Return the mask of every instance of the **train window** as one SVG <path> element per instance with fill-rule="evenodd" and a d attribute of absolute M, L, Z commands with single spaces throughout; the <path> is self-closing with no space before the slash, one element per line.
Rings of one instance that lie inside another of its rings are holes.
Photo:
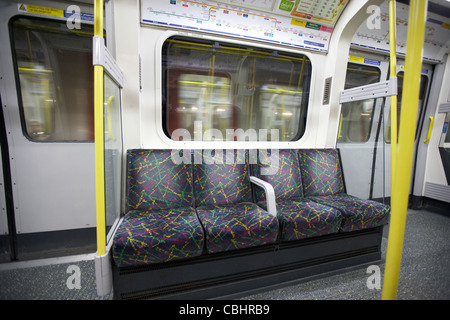
<path fill-rule="evenodd" d="M 366 100 L 346 103 L 342 104 L 341 115 L 341 121 L 338 142 L 364 142 L 369 139 L 376 99 L 368 99 Z M 347 68 L 347 72 L 345 85 L 345 89 L 347 89 L 379 82 L 381 73 L 379 68 L 359 64 L 349 63 Z"/>
<path fill-rule="evenodd" d="M 92 46 L 93 26 L 83 24 L 81 29 L 69 29 L 64 21 L 56 21 L 30 17 L 20 17 L 12 20 L 10 24 L 12 48 L 18 86 L 18 93 L 24 133 L 31 141 L 94 141 L 93 83 Z"/>
<path fill-rule="evenodd" d="M 162 72 L 163 118 L 163 127 L 167 136 L 176 140 L 236 140 L 236 136 L 229 134 L 240 128 L 245 132 L 253 128 L 257 133 L 259 129 L 278 129 L 278 139 L 282 141 L 299 140 L 305 130 L 311 74 L 311 62 L 305 55 L 289 53 L 217 41 L 176 36 L 167 39 L 163 46 Z M 247 140 L 257 140 L 257 135 L 245 134 Z M 174 131 L 180 128 L 183 133 L 181 138 Z"/>
<path fill-rule="evenodd" d="M 402 95 L 403 85 L 404 72 L 402 71 L 397 74 L 398 93 L 397 91 L 397 138 L 398 136 L 399 128 L 400 124 L 401 108 Z M 425 100 L 426 91 L 428 83 L 428 77 L 425 75 L 421 75 L 420 84 L 418 106 L 417 119 L 417 123 L 418 123 L 422 110 Z M 389 111 L 388 120 L 385 133 L 385 142 L 390 143 L 391 141 L 391 128 L 390 113 L 390 109 Z M 420 130 L 416 130 L 416 139 L 419 131 Z"/>

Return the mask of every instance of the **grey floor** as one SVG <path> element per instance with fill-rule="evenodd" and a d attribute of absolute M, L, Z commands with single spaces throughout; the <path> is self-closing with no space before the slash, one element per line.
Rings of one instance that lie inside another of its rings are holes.
<path fill-rule="evenodd" d="M 402 259 L 397 296 L 397 300 L 445 300 L 450 299 L 450 217 L 430 212 L 408 210 L 405 232 Z M 248 296 L 241 298 L 248 300 L 256 299 L 261 300 L 348 300 L 381 300 L 382 289 L 373 288 L 373 271 L 368 273 L 368 268 L 366 266 L 352 271 L 310 281 L 299 284 Z M 381 272 L 381 286 L 383 281 L 387 244 L 387 238 L 383 236 L 382 249 L 382 263 L 378 264 Z M 384 230 L 386 237 L 389 230 Z M 368 288 L 368 280 L 372 290 Z"/>
<path fill-rule="evenodd" d="M 398 300 L 413 300 L 417 299 L 430 300 L 450 299 L 450 215 L 442 215 L 430 212 L 408 210 L 402 263 L 399 281 Z M 70 258 L 8 263 L 0 264 L 0 300 L 24 299 L 29 300 L 85 300 L 112 299 L 112 293 L 102 297 L 97 296 L 96 289 L 93 254 L 78 256 L 69 262 Z M 293 300 L 376 300 L 381 299 L 381 289 L 369 289 L 367 285 L 368 280 L 372 273 L 367 273 L 367 265 L 348 272 L 343 272 L 330 276 L 276 289 L 242 297 L 243 300 Z M 73 287 L 71 266 L 79 267 L 79 288 Z M 384 261 L 386 253 L 387 238 L 383 238 L 382 251 Z M 382 277 L 384 273 L 384 262 L 378 264 Z M 389 233 L 387 228 L 384 233 Z"/>
<path fill-rule="evenodd" d="M 103 297 L 99 297 L 96 290 L 95 269 L 93 255 L 85 255 L 70 261 L 68 257 L 58 261 L 60 259 L 48 259 L 40 261 L 20 262 L 11 263 L 7 266 L 0 265 L 0 300 L 93 300 L 112 299 L 112 293 Z M 75 280 L 76 272 L 79 276 L 79 280 Z M 80 268 L 75 270 L 73 266 Z"/>

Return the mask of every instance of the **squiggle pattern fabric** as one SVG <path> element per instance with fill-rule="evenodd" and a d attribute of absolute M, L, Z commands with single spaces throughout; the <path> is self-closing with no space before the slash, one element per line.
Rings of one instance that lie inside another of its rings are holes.
<path fill-rule="evenodd" d="M 273 175 L 260 175 L 263 165 L 260 160 L 252 169 L 256 176 L 272 184 L 276 194 L 277 218 L 267 214 L 264 192 L 259 188 L 255 188 L 257 204 L 252 202 L 252 189 L 249 177 L 248 153 L 236 152 L 234 161 L 223 161 L 219 164 L 214 164 L 212 151 L 203 153 L 203 163 L 185 164 L 174 164 L 170 150 L 130 150 L 127 154 L 127 201 L 128 211 L 115 235 L 112 250 L 114 262 L 120 267 L 146 265 L 196 257 L 206 252 L 214 253 L 252 247 L 280 241 L 290 241 L 344 231 L 351 231 L 383 225 L 388 222 L 390 208 L 378 202 L 360 199 L 344 193 L 344 186 L 338 151 L 333 149 L 278 150 L 277 167 Z"/>
<path fill-rule="evenodd" d="M 390 207 L 374 201 L 362 199 L 345 194 L 344 189 L 343 177 L 339 159 L 338 149 L 309 149 L 299 151 L 299 157 L 303 181 L 304 192 L 311 200 L 336 209 L 340 211 L 342 215 L 341 231 L 351 231 L 378 226 L 388 223 L 389 217 Z"/>
<path fill-rule="evenodd" d="M 280 226 L 280 232 L 279 239 L 286 241 L 297 240 L 337 232 L 338 233 L 341 221 L 341 216 L 340 212 L 334 209 L 311 201 L 303 198 L 303 194 L 302 177 L 296 151 L 288 149 L 286 150 L 278 150 L 279 164 L 279 170 L 273 175 L 260 175 L 261 167 L 265 166 L 259 161 L 254 167 L 255 175 L 261 179 L 267 181 L 273 186 L 276 196 L 277 216 Z M 256 192 L 257 204 L 266 209 L 267 207 L 263 190 L 257 187 Z"/>
<path fill-rule="evenodd" d="M 127 179 L 127 201 L 129 210 L 140 210 L 144 211 L 153 210 L 161 210 L 176 207 L 182 207 L 193 206 L 192 173 L 192 165 L 188 164 L 180 164 L 176 165 L 172 160 L 170 150 L 129 150 L 127 158 L 127 170 L 128 174 Z"/>
<path fill-rule="evenodd" d="M 207 163 L 199 164 L 194 164 L 194 183 L 197 214 L 205 230 L 206 242 L 206 249 L 210 253 L 233 250 L 261 245 L 275 241 L 277 237 L 278 227 L 278 220 L 252 202 L 251 186 L 248 173 L 248 161 L 246 161 L 246 153 L 236 153 L 234 163 L 230 161 L 219 164 L 214 164 L 207 158 L 203 160 Z M 205 154 L 213 157 L 212 153 L 206 152 Z"/>
<path fill-rule="evenodd" d="M 338 194 L 321 197 L 311 197 L 312 200 L 327 206 L 335 208 L 342 213 L 342 218 L 341 231 L 352 231 L 384 225 L 389 221 L 389 217 L 390 207 L 381 203 L 374 201 L 361 199 L 345 194 Z"/>
<path fill-rule="evenodd" d="M 261 175 L 261 169 L 267 165 L 261 163 L 259 157 L 257 165 L 253 165 L 255 176 L 269 183 L 273 186 L 276 196 L 277 201 L 282 200 L 295 199 L 299 199 L 303 198 L 301 175 L 297 157 L 295 150 L 278 150 L 274 156 L 279 157 L 277 162 L 279 167 L 277 172 L 272 175 Z M 262 188 L 256 188 L 256 201 L 265 201 L 265 196 Z"/>
<path fill-rule="evenodd" d="M 236 153 L 235 163 L 230 164 L 223 161 L 219 164 L 212 163 L 212 159 L 204 158 L 204 163 L 198 164 L 194 164 L 194 182 L 196 206 L 231 204 L 241 202 L 252 202 L 251 187 L 248 172 L 248 164 L 245 158 L 245 153 Z M 209 153 L 204 153 L 204 157 L 214 157 Z"/>
<path fill-rule="evenodd" d="M 277 216 L 280 226 L 280 239 L 284 241 L 289 241 L 329 234 L 338 232 L 341 224 L 342 217 L 340 212 L 333 208 L 311 201 L 301 199 L 297 201 L 289 201 L 277 202 Z M 266 202 L 257 202 L 261 207 L 266 208 Z"/>
<path fill-rule="evenodd" d="M 341 168 L 338 153 L 336 149 L 305 149 L 298 152 L 301 169 L 303 184 L 304 195 L 307 197 L 312 196 L 322 196 L 344 192 L 344 187 Z"/>
<path fill-rule="evenodd" d="M 119 266 L 133 266 L 178 260 L 196 256 L 202 254 L 204 245 L 204 237 L 203 230 L 193 207 L 192 165 L 182 164 L 177 165 L 171 160 L 171 150 L 130 150 L 127 155 L 127 201 L 130 212 L 126 214 L 115 235 L 112 249 L 114 262 Z"/>
<path fill-rule="evenodd" d="M 200 219 L 205 230 L 206 238 L 206 246 L 208 253 L 213 253 L 233 250 L 251 247 L 271 243 L 276 241 L 278 232 L 278 222 L 276 218 L 270 215 L 264 210 L 253 203 L 238 203 L 240 204 L 222 205 L 216 205 L 197 208 L 197 212 Z"/>
<path fill-rule="evenodd" d="M 196 214 L 194 208 L 177 208 L 159 212 L 153 212 L 131 211 L 125 217 L 116 233 L 112 249 L 114 261 L 118 267 L 134 266 L 173 261 L 198 256 L 202 254 L 204 245 L 204 237 L 203 230 L 199 222 Z"/>

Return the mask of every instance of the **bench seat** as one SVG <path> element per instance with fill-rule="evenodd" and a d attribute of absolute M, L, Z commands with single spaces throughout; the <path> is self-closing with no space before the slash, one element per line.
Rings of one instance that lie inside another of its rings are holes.
<path fill-rule="evenodd" d="M 202 159 L 202 163 L 174 163 L 171 150 L 137 150 L 127 151 L 127 212 L 115 235 L 112 249 L 114 262 L 119 267 L 134 266 L 175 261 L 191 258 L 207 253 L 216 253 L 260 246 L 281 241 L 293 241 L 341 232 L 353 231 L 381 226 L 388 223 L 390 207 L 374 201 L 360 199 L 346 194 L 338 149 L 272 150 L 273 154 L 259 152 L 255 164 L 249 164 L 249 154 L 242 149 L 227 155 L 225 150 L 197 150 L 198 154 L 184 154 L 185 159 Z M 265 188 L 252 187 L 250 174 L 271 186 L 275 198 L 272 203 L 269 211 Z"/>
<path fill-rule="evenodd" d="M 382 225 L 388 222 L 389 207 L 372 201 L 359 199 L 346 194 L 337 150 L 326 149 L 312 150 L 274 150 L 264 157 L 264 150 L 258 150 L 258 157 L 249 157 L 249 152 L 235 151 L 231 161 L 231 151 L 224 159 L 224 151 L 198 150 L 193 154 L 188 150 L 173 157 L 171 150 L 131 150 L 127 152 L 126 212 L 115 234 L 112 247 L 114 291 L 115 298 L 173 298 L 184 299 L 220 297 L 265 286 L 270 286 L 357 265 L 379 261 L 381 254 Z"/>

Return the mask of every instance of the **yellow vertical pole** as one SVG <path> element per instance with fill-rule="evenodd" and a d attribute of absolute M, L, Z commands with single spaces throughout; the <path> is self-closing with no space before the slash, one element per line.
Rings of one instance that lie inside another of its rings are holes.
<path fill-rule="evenodd" d="M 402 114 L 400 126 L 397 160 L 395 167 L 394 187 L 391 192 L 392 196 L 391 207 L 391 215 L 388 244 L 382 296 L 382 300 L 392 300 L 397 298 L 397 292 L 401 261 L 402 250 L 410 185 L 412 162 L 418 103 L 423 46 L 427 7 L 427 1 L 421 0 L 410 0 L 408 28 L 407 46 L 403 95 L 402 98 Z"/>
<path fill-rule="evenodd" d="M 95 167 L 96 201 L 97 242 L 97 255 L 100 256 L 106 254 L 106 236 L 105 203 L 105 186 L 104 163 L 104 107 L 103 72 L 103 66 L 95 65 L 94 68 L 94 100 L 95 140 Z M 96 0 L 94 4 L 94 36 L 103 37 L 103 0 Z"/>
<path fill-rule="evenodd" d="M 391 131 L 390 129 L 391 141 L 391 196 L 392 194 L 394 177 L 395 171 L 395 167 L 397 156 L 397 96 L 393 95 L 390 100 L 391 100 L 390 114 L 391 116 Z M 396 15 L 396 0 L 390 0 L 389 5 L 390 41 L 390 79 L 396 77 Z"/>

